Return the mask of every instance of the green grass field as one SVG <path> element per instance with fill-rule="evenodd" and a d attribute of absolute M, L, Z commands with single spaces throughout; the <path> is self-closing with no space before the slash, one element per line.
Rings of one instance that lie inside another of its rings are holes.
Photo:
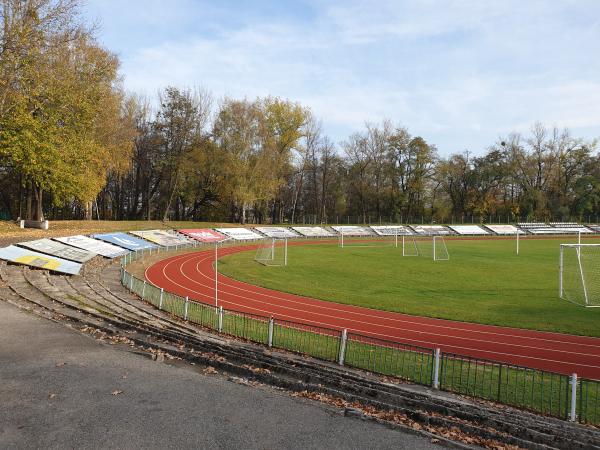
<path fill-rule="evenodd" d="M 404 313 L 480 323 L 562 332 L 600 337 L 600 308 L 595 309 L 579 307 L 558 298 L 559 243 L 575 243 L 576 237 L 566 237 L 562 239 L 521 239 L 519 257 L 515 253 L 515 240 L 488 239 L 484 240 L 460 240 L 446 239 L 450 261 L 437 261 L 424 257 L 403 257 L 401 248 L 390 247 L 340 247 L 330 244 L 298 246 L 290 246 L 288 267 L 266 267 L 254 262 L 254 252 L 243 252 L 224 257 L 219 267 L 221 272 L 234 278 L 262 286 L 330 301 Z M 589 239 L 589 243 L 600 243 L 600 239 Z"/>

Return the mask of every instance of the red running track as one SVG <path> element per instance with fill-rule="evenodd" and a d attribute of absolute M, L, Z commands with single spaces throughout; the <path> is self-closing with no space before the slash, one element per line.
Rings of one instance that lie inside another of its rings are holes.
<path fill-rule="evenodd" d="M 565 374 L 577 373 L 581 377 L 600 380 L 600 338 L 595 338 L 469 323 L 401 314 L 330 302 L 276 291 L 241 282 L 219 274 L 218 279 L 218 305 L 228 309 L 312 325 L 347 330 L 351 332 L 412 345 L 440 349 L 445 352 L 509 363 Z M 149 282 L 170 292 L 211 305 L 215 304 L 214 271 L 214 250 L 204 250 L 167 258 L 147 268 L 145 274 Z M 219 257 L 251 249 L 256 246 L 240 246 L 219 249 Z"/>

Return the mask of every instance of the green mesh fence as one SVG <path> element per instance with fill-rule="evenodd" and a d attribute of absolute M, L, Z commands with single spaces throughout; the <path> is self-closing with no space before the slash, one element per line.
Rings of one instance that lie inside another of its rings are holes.
<path fill-rule="evenodd" d="M 222 332 L 228 334 L 238 337 L 250 340 L 264 344 L 268 344 L 268 327 L 269 329 L 268 319 L 263 317 L 250 314 L 223 310 L 223 325 Z"/>
<path fill-rule="evenodd" d="M 434 351 L 430 349 L 349 333 L 345 353 L 345 365 L 383 374 L 398 377 L 418 383 L 428 385 L 432 385 L 432 379 L 434 356 Z"/>
<path fill-rule="evenodd" d="M 286 321 L 279 319 L 274 323 L 273 336 L 273 346 L 279 348 L 304 354 L 330 361 L 337 361 L 339 355 L 340 337 L 341 335 L 339 330 Z"/>
<path fill-rule="evenodd" d="M 580 422 L 592 424 L 600 425 L 600 381 L 581 379 L 579 385 L 577 398 L 578 402 L 577 415 Z"/>
<path fill-rule="evenodd" d="M 441 363 L 440 388 L 445 390 L 491 400 L 506 404 L 524 408 L 541 413 L 563 418 L 567 417 L 570 400 L 569 376 L 532 369 L 514 365 L 467 357 L 443 352 Z"/>

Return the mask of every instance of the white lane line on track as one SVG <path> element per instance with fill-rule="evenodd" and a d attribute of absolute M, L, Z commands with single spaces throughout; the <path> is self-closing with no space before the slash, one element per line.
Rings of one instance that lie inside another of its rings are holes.
<path fill-rule="evenodd" d="M 272 293 L 266 293 L 240 287 L 224 281 L 219 281 L 219 285 L 227 286 L 233 289 L 259 296 L 281 300 L 287 303 L 296 303 L 316 308 L 374 318 L 396 322 L 413 324 L 422 326 L 456 330 L 462 330 L 474 333 L 489 334 L 499 336 L 506 336 L 545 341 L 553 343 L 562 343 L 568 345 L 577 345 L 595 348 L 600 348 L 600 339 L 587 336 L 577 336 L 573 335 L 574 338 L 579 338 L 587 340 L 594 340 L 598 343 L 590 344 L 584 342 L 564 341 L 559 340 L 565 335 L 559 333 L 555 333 L 547 331 L 521 330 L 526 332 L 531 331 L 535 333 L 551 334 L 558 339 L 553 339 L 515 334 L 511 334 L 451 326 L 426 323 L 391 317 L 383 315 L 362 313 L 357 311 L 329 306 L 303 302 L 299 299 L 304 299 L 310 302 L 328 303 L 322 300 L 305 297 L 294 294 L 288 294 L 294 298 L 275 296 L 276 291 L 271 290 L 232 279 L 224 275 L 220 275 L 226 279 L 250 287 L 260 288 Z M 210 277 L 198 269 L 199 263 L 213 258 L 210 257 L 200 260 L 196 266 L 198 274 L 211 281 L 214 281 L 214 275 Z M 427 317 L 423 319 L 449 322 L 449 319 L 443 319 Z M 493 325 L 472 324 L 493 328 L 501 328 L 505 329 L 507 328 Z M 198 285 L 212 288 L 212 286 L 203 285 L 195 280 L 186 277 Z M 351 308 L 362 309 L 369 309 L 353 305 L 347 305 Z M 224 256 L 236 253 L 234 250 L 220 256 Z"/>
<path fill-rule="evenodd" d="M 500 336 L 506 336 L 537 340 L 547 341 L 553 343 L 562 343 L 568 345 L 574 345 L 587 346 L 595 348 L 600 348 L 600 339 L 584 336 L 577 336 L 573 335 L 573 337 L 589 340 L 597 340 L 598 344 L 590 344 L 579 341 L 561 341 L 560 338 L 565 336 L 563 334 L 546 331 L 540 331 L 530 330 L 535 333 L 555 335 L 557 338 L 550 339 L 537 336 L 529 336 L 525 335 L 501 333 L 460 327 L 434 324 L 390 317 L 389 314 L 396 314 L 392 312 L 381 311 L 385 315 L 361 313 L 356 311 L 324 305 L 314 304 L 314 302 L 327 303 L 321 300 L 304 297 L 293 294 L 288 294 L 297 299 L 303 299 L 313 303 L 308 303 L 292 299 L 271 294 L 267 294 L 250 289 L 245 289 L 235 285 L 223 281 L 219 281 L 219 285 L 227 286 L 231 288 L 256 295 L 279 300 L 289 303 L 296 303 L 313 308 L 323 309 L 350 314 L 396 322 L 413 324 L 428 327 L 432 327 L 456 330 L 463 330 L 473 333 L 490 334 Z M 186 276 L 192 282 L 202 287 L 206 287 L 214 291 L 213 285 L 214 275 L 210 277 L 203 272 L 197 270 L 198 274 L 210 281 L 210 285 L 201 284 L 197 281 Z M 224 275 L 220 275 L 227 280 L 235 282 L 253 288 L 263 289 L 270 292 L 276 293 L 278 291 L 273 291 L 268 289 L 231 279 Z M 430 317 L 422 317 L 428 321 L 438 321 L 446 323 L 450 322 L 468 325 L 469 324 L 450 320 Z M 226 253 L 220 256 L 226 256 L 246 249 L 232 248 L 234 249 L 227 249 Z M 506 329 L 506 327 L 491 325 L 471 324 L 469 325 Z M 368 308 L 361 307 L 353 305 L 348 305 L 349 308 L 354 308 L 358 310 L 368 310 Z M 201 251 L 190 256 L 196 257 L 207 253 L 207 251 Z M 210 256 L 199 261 L 197 267 L 204 261 L 214 259 Z M 182 255 L 183 258 L 191 255 Z M 174 257 L 173 260 L 181 258 Z M 190 260 L 182 262 L 184 264 Z M 397 313 L 399 316 L 403 313 Z M 522 329 L 525 332 L 530 331 Z"/>
<path fill-rule="evenodd" d="M 465 350 L 470 350 L 502 355 L 509 355 L 532 359 L 555 362 L 555 360 L 543 358 L 494 351 L 462 346 L 436 343 L 436 342 L 393 336 L 361 329 L 350 328 L 351 331 L 360 332 L 395 340 L 401 339 L 414 342 L 438 345 L 442 345 L 448 348 L 455 348 Z M 576 352 L 535 347 L 518 344 L 504 344 L 504 345 L 551 352 L 566 353 L 570 355 L 575 355 L 595 357 L 599 355 L 592 355 Z M 162 269 L 163 274 L 169 281 L 178 286 L 201 295 L 206 295 L 179 283 L 171 278 L 166 271 L 169 265 L 178 261 L 174 258 L 173 260 L 169 260 Z M 449 337 L 455 339 L 459 339 L 498 344 L 498 341 L 483 341 L 480 339 L 476 339 L 445 335 L 437 333 L 415 331 L 415 333 L 432 335 L 438 337 Z M 253 311 L 257 311 L 269 315 L 272 311 L 262 309 L 255 307 L 249 307 L 246 305 L 227 300 L 221 300 L 225 303 Z M 303 320 L 328 327 L 338 327 L 329 323 L 313 320 L 308 320 L 294 316 L 283 314 L 278 315 L 295 320 Z M 185 274 L 182 269 L 184 263 L 192 261 L 192 257 L 176 267 L 183 277 L 203 287 L 208 286 L 199 283 Z M 229 293 L 229 295 L 238 297 L 269 305 L 273 304 Z M 199 275 L 212 281 L 215 278 L 208 278 L 205 273 L 197 270 Z M 279 305 L 275 306 L 302 312 L 306 311 Z M 212 258 L 208 257 L 201 260 L 195 265 L 198 270 L 200 263 Z M 562 361 L 563 364 L 573 364 L 585 366 L 586 365 Z M 343 319 L 355 322 L 359 322 L 351 319 Z M 597 367 L 591 365 L 587 367 Z M 387 326 L 382 327 L 392 328 Z"/>

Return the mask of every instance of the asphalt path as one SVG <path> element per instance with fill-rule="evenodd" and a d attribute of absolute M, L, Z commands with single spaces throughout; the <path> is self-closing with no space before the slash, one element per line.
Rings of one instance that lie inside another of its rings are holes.
<path fill-rule="evenodd" d="M 99 341 L 58 324 L 24 312 L 0 301 L 0 449 L 25 448 L 159 448 L 278 449 L 356 448 L 434 449 L 440 448 L 425 438 L 390 429 L 375 423 L 343 416 L 340 410 L 310 400 L 294 398 L 283 392 L 266 387 L 252 387 L 232 382 L 222 375 L 206 375 L 193 366 L 165 364 Z"/>

